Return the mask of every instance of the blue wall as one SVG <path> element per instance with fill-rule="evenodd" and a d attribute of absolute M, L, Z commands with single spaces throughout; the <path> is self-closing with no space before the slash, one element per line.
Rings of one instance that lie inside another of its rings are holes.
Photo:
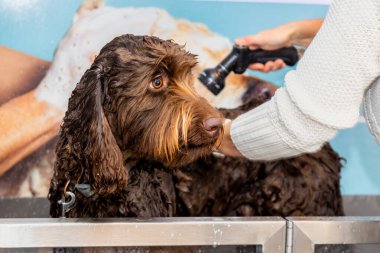
<path fill-rule="evenodd" d="M 153 6 L 165 8 L 174 16 L 204 23 L 212 30 L 228 37 L 232 40 L 237 37 L 258 32 L 263 29 L 267 29 L 286 22 L 302 19 L 324 17 L 328 7 L 321 5 L 280 4 L 215 2 L 182 0 L 130 0 L 126 1 L 118 0 L 108 0 L 107 5 L 118 7 L 132 6 L 136 7 Z M 81 1 L 73 1 L 33 0 L 26 1 L 14 0 L 0 0 L 0 44 L 49 60 L 52 60 L 54 49 L 70 25 L 73 16 Z M 342 176 L 342 190 L 344 194 L 380 194 L 380 148 L 369 133 L 365 124 L 360 124 L 353 129 L 342 131 L 332 142 L 335 149 L 347 160 Z M 290 69 L 286 69 L 269 74 L 253 73 L 255 75 L 275 83 L 281 87 L 285 73 Z"/>

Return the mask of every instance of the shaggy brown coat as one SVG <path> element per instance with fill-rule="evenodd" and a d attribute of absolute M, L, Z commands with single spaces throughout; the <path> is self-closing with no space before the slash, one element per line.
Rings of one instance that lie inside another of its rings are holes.
<path fill-rule="evenodd" d="M 59 201 L 66 191 L 74 192 L 76 197 L 75 205 L 66 212 L 66 217 L 157 217 L 180 216 L 267 215 L 291 216 L 296 215 L 343 215 L 342 201 L 339 186 L 341 165 L 339 157 L 327 143 L 321 151 L 293 158 L 269 162 L 253 162 L 246 159 L 223 158 L 212 155 L 213 148 L 217 146 L 223 131 L 220 123 L 222 116 L 232 118 L 259 105 L 265 100 L 255 97 L 235 110 L 216 110 L 194 91 L 192 69 L 196 63 L 195 57 L 173 42 L 147 36 L 124 35 L 114 39 L 103 48 L 91 67 L 84 75 L 71 95 L 56 150 L 57 158 L 49 194 L 52 217 L 60 216 Z M 91 187 L 87 196 L 77 189 L 81 183 Z"/>

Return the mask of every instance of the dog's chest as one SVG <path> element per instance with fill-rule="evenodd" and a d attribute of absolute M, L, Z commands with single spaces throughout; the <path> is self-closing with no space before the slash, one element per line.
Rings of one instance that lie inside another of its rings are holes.
<path fill-rule="evenodd" d="M 176 215 L 176 199 L 172 174 L 171 172 L 158 166 L 150 166 L 146 163 L 134 167 L 129 172 L 129 181 L 128 186 L 125 192 L 125 202 L 127 206 L 126 216 L 147 217 L 170 217 Z"/>

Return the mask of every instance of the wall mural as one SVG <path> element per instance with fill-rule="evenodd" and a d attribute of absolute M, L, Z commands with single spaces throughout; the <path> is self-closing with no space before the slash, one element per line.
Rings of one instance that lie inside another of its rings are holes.
<path fill-rule="evenodd" d="M 146 34 L 174 40 L 198 56 L 199 65 L 195 69 L 196 73 L 215 65 L 231 50 L 233 38 L 266 29 L 293 20 L 320 17 L 325 16 L 327 5 L 311 5 L 275 3 L 251 3 L 204 1 L 179 1 L 176 5 L 171 1 L 106 1 L 63 2 L 33 0 L 21 1 L 0 0 L 0 93 L 0 196 L 13 196 L 26 197 L 47 195 L 55 157 L 54 150 L 60 125 L 66 109 L 69 96 L 85 70 L 88 68 L 102 46 L 115 37 L 127 33 L 141 35 Z M 332 144 L 347 161 L 343 172 L 342 191 L 347 194 L 380 194 L 380 187 L 377 183 L 380 178 L 380 149 L 369 134 L 362 121 L 355 128 L 340 133 Z M 240 104 L 245 93 L 250 92 L 275 91 L 275 86 L 267 83 L 264 79 L 277 85 L 282 85 L 284 75 L 290 68 L 269 74 L 249 73 L 245 75 L 232 75 L 228 78 L 226 87 L 220 95 L 216 97 L 196 81 L 196 89 L 214 105 L 222 107 L 234 107 Z"/>

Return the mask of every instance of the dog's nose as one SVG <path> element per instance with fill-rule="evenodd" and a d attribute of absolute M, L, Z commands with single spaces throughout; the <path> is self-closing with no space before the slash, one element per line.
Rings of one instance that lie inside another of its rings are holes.
<path fill-rule="evenodd" d="M 203 124 L 206 131 L 210 136 L 214 136 L 222 126 L 223 125 L 223 121 L 222 118 L 208 118 L 204 120 Z"/>

